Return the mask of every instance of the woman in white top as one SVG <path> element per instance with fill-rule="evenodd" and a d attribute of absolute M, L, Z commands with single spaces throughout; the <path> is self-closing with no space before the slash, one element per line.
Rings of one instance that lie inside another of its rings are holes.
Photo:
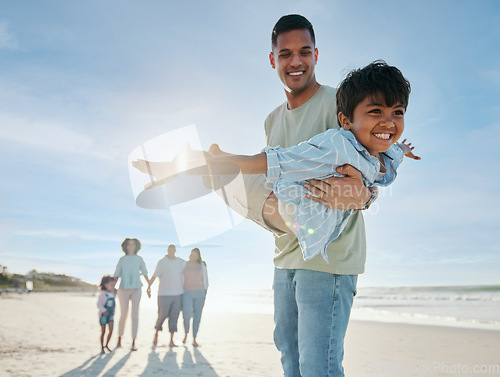
<path fill-rule="evenodd" d="M 117 347 L 121 347 L 121 337 L 123 336 L 126 319 L 128 314 L 129 302 L 132 301 L 132 351 L 136 351 L 135 340 L 137 336 L 138 326 L 138 320 L 139 306 L 142 290 L 142 283 L 140 278 L 142 274 L 149 285 L 148 273 L 143 259 L 137 254 L 141 247 L 141 242 L 137 239 L 126 238 L 121 245 L 122 251 L 126 254 L 121 257 L 116 267 L 114 276 L 121 279 L 118 291 L 118 299 L 120 304 L 121 314 L 119 324 L 119 335 Z"/>
<path fill-rule="evenodd" d="M 193 318 L 193 346 L 197 347 L 198 345 L 196 339 L 201 319 L 202 312 L 205 302 L 208 285 L 208 277 L 206 263 L 202 260 L 200 250 L 197 248 L 193 248 L 188 261 L 186 264 L 184 271 L 184 293 L 182 297 L 182 307 L 184 323 L 185 335 L 183 343 L 186 343 L 187 338 L 189 331 L 191 318 Z"/>

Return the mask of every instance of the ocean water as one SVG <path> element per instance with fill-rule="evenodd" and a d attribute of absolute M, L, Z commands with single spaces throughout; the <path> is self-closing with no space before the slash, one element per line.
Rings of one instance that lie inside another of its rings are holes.
<path fill-rule="evenodd" d="M 385 287 L 359 288 L 353 307 L 352 319 L 391 322 L 410 323 L 500 330 L 500 286 L 446 286 L 442 287 Z"/>
<path fill-rule="evenodd" d="M 500 286 L 448 286 L 441 287 L 360 287 L 355 298 L 351 318 L 355 320 L 435 325 L 487 329 L 500 331 Z M 273 314 L 273 290 L 254 290 L 246 291 L 227 292 L 206 301 L 209 307 L 216 310 Z"/>

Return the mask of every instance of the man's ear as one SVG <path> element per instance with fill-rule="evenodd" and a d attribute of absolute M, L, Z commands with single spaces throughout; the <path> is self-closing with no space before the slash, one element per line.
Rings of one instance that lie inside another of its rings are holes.
<path fill-rule="evenodd" d="M 275 63 L 275 59 L 272 50 L 269 54 L 269 58 L 270 62 L 272 68 L 275 69 L 276 67 Z"/>
<path fill-rule="evenodd" d="M 342 125 L 340 126 L 346 130 L 350 130 L 351 128 L 351 123 L 347 116 L 346 116 L 341 112 L 339 112 L 338 115 L 339 124 Z"/>
<path fill-rule="evenodd" d="M 318 58 L 318 54 L 319 52 L 317 48 L 315 48 L 314 52 L 314 56 L 315 64 L 317 64 Z"/>

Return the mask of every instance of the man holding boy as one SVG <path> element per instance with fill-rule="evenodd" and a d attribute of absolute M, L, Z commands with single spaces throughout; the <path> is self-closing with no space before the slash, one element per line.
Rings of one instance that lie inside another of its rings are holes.
<path fill-rule="evenodd" d="M 320 255 L 309 261 L 304 261 L 295 235 L 285 235 L 275 239 L 274 313 L 275 325 L 274 338 L 276 346 L 281 353 L 281 359 L 285 377 L 305 377 L 344 376 L 342 364 L 343 356 L 343 344 L 354 296 L 356 292 L 357 275 L 364 272 L 366 253 L 366 244 L 364 222 L 360 211 L 352 216 L 342 234 L 329 245 L 327 252 L 330 263 L 326 263 Z M 331 128 L 338 129 L 336 111 L 336 89 L 317 83 L 314 72 L 318 57 L 313 27 L 307 19 L 299 15 L 286 15 L 277 22 L 272 33 L 272 51 L 269 56 L 272 69 L 276 70 L 285 90 L 287 101 L 272 112 L 265 121 L 267 146 L 291 147 Z M 315 195 L 310 198 L 330 208 L 351 209 L 363 209 L 376 195 L 363 185 L 360 173 L 349 165 L 338 169 L 339 173 L 346 174 L 345 178 L 329 178 L 322 181 L 313 180 L 307 188 Z"/>
<path fill-rule="evenodd" d="M 328 264 L 321 255 L 305 261 L 295 235 L 289 234 L 275 238 L 274 313 L 275 324 L 274 339 L 281 356 L 285 377 L 309 377 L 344 376 L 342 364 L 344 339 L 355 294 L 358 274 L 363 273 L 366 256 L 366 244 L 364 224 L 361 212 L 356 211 L 350 217 L 341 235 L 327 246 Z M 332 128 L 338 130 L 336 106 L 336 89 L 320 85 L 316 80 L 314 71 L 318 56 L 313 28 L 309 21 L 300 15 L 289 15 L 281 18 L 273 28 L 270 61 L 272 68 L 276 70 L 285 90 L 287 101 L 272 112 L 265 121 L 267 146 L 290 147 Z M 364 186 L 360 172 L 348 165 L 337 168 L 338 173 L 345 174 L 343 178 L 329 178 L 321 181 L 313 180 L 305 187 L 313 193 L 309 198 L 330 208 L 347 209 L 366 209 L 377 195 Z M 248 209 L 248 218 L 271 231 L 281 228 L 274 221 L 281 218 L 276 213 L 278 199 L 273 194 L 264 174 L 245 176 L 244 180 L 246 199 L 233 206 L 234 195 L 228 195 L 223 198 L 230 207 Z M 230 192 L 235 190 L 235 184 L 241 192 L 240 182 L 227 183 L 227 176 L 223 184 L 210 182 L 212 188 L 222 187 Z M 151 174 L 151 162 L 139 161 L 135 166 L 141 171 Z M 157 184 L 163 180 L 157 178 Z"/>

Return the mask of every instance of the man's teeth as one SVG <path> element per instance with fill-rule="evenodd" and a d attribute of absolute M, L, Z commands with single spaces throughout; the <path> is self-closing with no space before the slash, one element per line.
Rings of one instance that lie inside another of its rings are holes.
<path fill-rule="evenodd" d="M 376 137 L 381 139 L 388 140 L 391 136 L 391 134 L 385 133 L 377 133 L 379 134 L 374 134 L 375 137 L 376 135 Z"/>
<path fill-rule="evenodd" d="M 301 75 L 304 73 L 302 72 L 290 72 L 289 75 L 296 76 Z"/>

